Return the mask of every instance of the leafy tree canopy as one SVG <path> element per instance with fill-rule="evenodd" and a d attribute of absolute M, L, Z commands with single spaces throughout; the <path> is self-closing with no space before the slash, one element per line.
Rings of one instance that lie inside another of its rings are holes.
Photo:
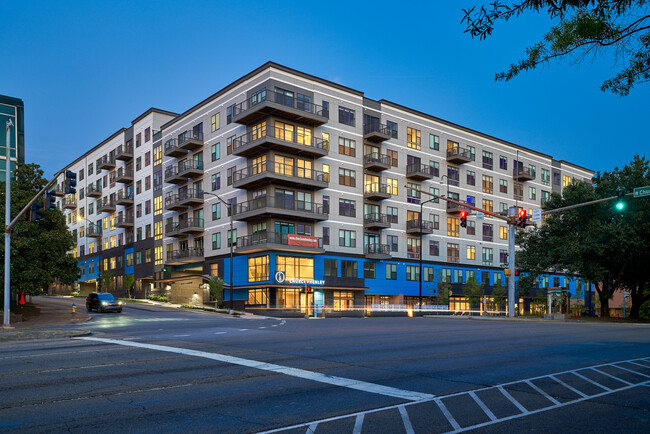
<path fill-rule="evenodd" d="M 527 12 L 548 14 L 554 23 L 540 41 L 526 48 L 524 59 L 510 65 L 506 70 L 495 75 L 495 81 L 508 81 L 525 71 L 532 70 L 553 60 L 566 58 L 575 63 L 580 63 L 587 56 L 597 54 L 611 54 L 620 68 L 614 76 L 605 80 L 601 86 L 601 90 L 624 96 L 628 95 L 635 84 L 647 82 L 650 78 L 650 13 L 647 0 L 525 0 L 516 2 L 495 0 L 490 4 L 463 10 L 464 16 L 461 22 L 467 25 L 465 32 L 472 36 L 483 39 L 492 34 L 496 21 L 509 21 Z"/>

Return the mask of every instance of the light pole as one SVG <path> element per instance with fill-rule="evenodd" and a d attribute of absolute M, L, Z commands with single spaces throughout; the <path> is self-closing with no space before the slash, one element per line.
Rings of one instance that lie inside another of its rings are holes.
<path fill-rule="evenodd" d="M 438 198 L 433 197 L 425 201 L 421 201 L 420 205 L 419 226 L 419 241 L 420 245 L 419 258 L 419 268 L 420 266 L 419 275 L 419 310 L 421 313 L 422 299 L 422 291 L 423 269 L 423 219 L 422 221 L 423 213 L 423 204 L 434 201 Z"/>
<path fill-rule="evenodd" d="M 6 175 L 5 218 L 6 224 L 5 237 L 4 290 L 4 318 L 3 327 L 8 328 L 10 327 L 10 247 L 10 231 L 9 226 L 11 222 L 11 212 L 10 205 L 11 201 L 10 196 L 10 167 L 11 153 L 10 146 L 11 128 L 13 125 L 12 119 L 8 119 L 6 122 Z"/>
<path fill-rule="evenodd" d="M 449 183 L 449 178 L 447 174 L 443 174 L 440 179 L 440 183 L 442 186 L 443 182 L 443 180 L 445 177 L 447 181 L 446 184 L 446 188 L 445 197 L 448 197 Z"/>
<path fill-rule="evenodd" d="M 232 240 L 233 234 L 234 212 L 233 214 L 232 204 L 225 201 L 218 195 L 213 193 L 207 192 L 203 192 L 204 195 L 207 194 L 215 197 L 227 206 L 230 217 L 230 236 L 228 237 L 230 248 L 230 310 L 232 314 L 233 308 L 233 263 L 234 245 L 234 241 Z"/>

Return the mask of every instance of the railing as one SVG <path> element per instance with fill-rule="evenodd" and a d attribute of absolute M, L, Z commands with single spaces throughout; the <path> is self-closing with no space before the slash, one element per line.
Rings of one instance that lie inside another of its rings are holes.
<path fill-rule="evenodd" d="M 250 235 L 237 238 L 236 245 L 237 248 L 244 248 L 268 244 L 272 244 L 289 245 L 289 234 L 270 231 L 262 231 L 257 233 Z M 323 241 L 321 237 L 318 237 L 318 248 L 323 248 Z"/>
<path fill-rule="evenodd" d="M 204 248 L 194 248 L 190 247 L 185 249 L 174 250 L 168 255 L 167 260 L 175 260 L 196 257 L 203 257 L 204 253 Z"/>
<path fill-rule="evenodd" d="M 372 214 L 365 214 L 364 217 L 364 224 L 390 224 L 389 217 L 388 215 L 384 214 L 374 213 L 370 213 Z"/>
<path fill-rule="evenodd" d="M 124 200 L 133 200 L 133 190 L 129 189 L 130 190 L 122 190 L 118 191 L 117 196 L 117 201 Z"/>
<path fill-rule="evenodd" d="M 536 171 L 528 167 L 523 167 L 521 168 L 514 168 L 513 171 L 513 178 L 514 176 L 516 180 L 518 176 L 522 176 L 536 178 Z"/>
<path fill-rule="evenodd" d="M 240 214 L 268 207 L 284 210 L 294 211 L 307 212 L 319 215 L 325 215 L 329 212 L 324 205 L 316 203 L 291 199 L 277 199 L 272 196 L 264 196 L 241 203 L 235 205 L 233 209 L 235 214 Z"/>
<path fill-rule="evenodd" d="M 133 169 L 132 165 L 128 165 L 126 166 L 119 167 L 117 173 L 117 178 L 124 177 L 133 177 Z"/>
<path fill-rule="evenodd" d="M 365 124 L 364 127 L 364 135 L 367 134 L 375 132 L 386 135 L 391 136 L 391 131 L 392 131 L 388 126 L 380 124 Z"/>
<path fill-rule="evenodd" d="M 390 249 L 390 245 L 386 244 L 371 243 L 364 246 L 364 251 L 366 254 L 389 255 L 390 255 L 391 250 Z"/>
<path fill-rule="evenodd" d="M 433 176 L 433 171 L 431 166 L 425 164 L 417 163 L 411 163 L 413 164 L 408 164 L 406 170 L 407 173 L 420 172 L 429 175 Z"/>
<path fill-rule="evenodd" d="M 178 164 L 178 173 L 179 175 L 184 173 L 190 170 L 196 169 L 197 170 L 203 170 L 203 162 L 201 161 L 186 160 L 179 163 Z"/>
<path fill-rule="evenodd" d="M 102 227 L 101 225 L 97 225 L 93 223 L 90 223 L 86 228 L 86 235 L 87 237 L 91 237 L 94 235 L 101 235 L 102 233 Z"/>
<path fill-rule="evenodd" d="M 408 220 L 407 223 L 407 229 L 416 229 L 432 231 L 433 230 L 433 226 L 432 222 L 425 220 L 416 219 L 412 220 Z"/>
<path fill-rule="evenodd" d="M 300 179 L 322 182 L 329 182 L 329 173 L 320 171 L 313 169 L 304 168 L 277 162 L 263 162 L 246 167 L 233 173 L 233 182 L 235 182 L 264 173 L 268 173 L 277 174 Z"/>
<path fill-rule="evenodd" d="M 133 153 L 133 147 L 131 146 L 125 146 L 121 145 L 116 148 L 115 153 L 115 157 L 118 157 L 122 155 L 127 154 L 132 155 Z"/>
<path fill-rule="evenodd" d="M 134 220 L 132 215 L 118 215 L 115 220 L 115 225 L 117 226 L 121 224 L 133 224 Z"/>
<path fill-rule="evenodd" d="M 471 158 L 470 154 L 469 154 L 467 149 L 456 146 L 452 147 L 447 149 L 447 157 L 453 157 L 457 156 L 467 158 Z"/>
<path fill-rule="evenodd" d="M 115 208 L 116 205 L 114 201 L 113 201 L 109 199 L 111 198 L 107 197 L 103 199 L 98 199 L 97 202 L 99 204 L 96 209 L 101 209 L 107 207 L 111 208 Z"/>
<path fill-rule="evenodd" d="M 387 184 L 377 183 L 370 183 L 364 185 L 364 194 L 385 194 L 392 195 L 392 187 Z"/>
<path fill-rule="evenodd" d="M 191 140 L 194 140 L 203 141 L 203 133 L 198 131 L 191 130 L 187 130 L 178 135 L 178 146 L 182 146 L 187 142 Z"/>
<path fill-rule="evenodd" d="M 77 202 L 75 198 L 71 197 L 67 197 L 62 200 L 62 204 L 64 207 L 69 206 L 76 206 L 77 204 Z"/>
<path fill-rule="evenodd" d="M 199 219 L 190 218 L 183 220 L 169 224 L 166 225 L 166 232 L 174 232 L 190 228 L 204 228 L 204 219 Z"/>
<path fill-rule="evenodd" d="M 364 155 L 364 164 L 366 165 L 376 163 L 384 164 L 385 165 L 392 166 L 393 158 L 387 155 L 376 153 L 372 153 Z"/>
<path fill-rule="evenodd" d="M 110 155 L 104 155 L 104 156 L 98 159 L 97 158 L 96 165 L 98 167 L 104 164 L 109 164 L 113 165 L 115 164 L 115 160 L 114 156 Z"/>
<path fill-rule="evenodd" d="M 241 136 L 234 138 L 232 142 L 233 151 L 236 151 L 237 149 L 247 145 L 264 137 L 268 137 L 278 139 L 288 143 L 298 144 L 311 147 L 328 152 L 329 150 L 329 142 L 320 138 L 315 137 L 312 135 L 299 135 L 294 131 L 288 131 L 284 129 L 276 127 L 272 128 L 267 128 L 267 126 L 251 131 Z"/>
<path fill-rule="evenodd" d="M 453 211 L 458 210 L 469 209 L 461 205 L 447 201 L 446 203 L 446 207 L 447 211 Z M 473 203 L 469 205 L 476 206 Z"/>
<path fill-rule="evenodd" d="M 86 189 L 86 194 L 88 195 L 96 193 L 101 193 L 102 191 L 102 190 L 99 186 L 99 188 L 94 184 L 89 184 Z"/>
<path fill-rule="evenodd" d="M 236 116 L 249 110 L 261 103 L 268 101 L 309 113 L 315 114 L 319 116 L 328 117 L 328 111 L 321 106 L 311 103 L 299 100 L 296 96 L 289 96 L 269 90 L 264 89 L 259 91 L 243 102 L 235 105 L 233 112 L 233 116 Z"/>

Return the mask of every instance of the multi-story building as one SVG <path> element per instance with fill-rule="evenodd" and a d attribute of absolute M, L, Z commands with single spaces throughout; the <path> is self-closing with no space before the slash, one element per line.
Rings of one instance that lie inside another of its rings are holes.
<path fill-rule="evenodd" d="M 552 192 L 559 192 L 574 179 L 590 181 L 591 170 L 385 100 L 371 100 L 359 91 L 269 62 L 179 115 L 153 110 L 134 121 L 133 132 L 147 119 L 153 131 L 152 140 L 143 142 L 142 152 L 153 155 L 151 169 L 142 173 L 153 178 L 153 190 L 138 187 L 138 167 L 135 171 L 136 190 L 133 205 L 102 207 L 92 220 L 106 230 L 135 210 L 134 231 L 144 230 L 142 237 L 116 238 L 121 232 L 102 234 L 104 267 L 122 273 L 123 266 L 105 262 L 123 253 L 119 246 L 134 243 L 133 252 L 145 249 L 154 263 L 150 277 L 155 288 L 179 301 L 191 302 L 203 297 L 204 280 L 215 274 L 234 285 L 233 298 L 237 306 L 290 308 L 310 305 L 341 307 L 374 303 L 412 303 L 419 291 L 419 260 L 422 253 L 424 296 L 435 292 L 435 282 L 444 278 L 457 285 L 473 276 L 488 287 L 504 283 L 503 265 L 507 260 L 507 224 L 491 217 L 478 221 L 470 215 L 466 229 L 459 226 L 460 207 L 428 196 L 426 192 L 449 197 L 493 212 L 506 212 L 509 207 L 539 208 Z M 114 162 L 101 177 L 103 187 L 121 184 L 101 193 L 104 201 L 115 202 L 122 187 L 119 171 L 129 163 L 116 163 L 111 152 L 129 143 L 128 130 L 120 131 L 70 167 L 75 171 L 102 157 Z M 230 244 L 234 247 L 233 277 L 230 273 Z M 145 226 L 153 224 L 153 238 Z M 235 223 L 231 233 L 230 209 Z"/>
<path fill-rule="evenodd" d="M 12 180 L 16 163 L 24 163 L 25 155 L 25 141 L 24 118 L 24 104 L 21 99 L 0 95 L 0 123 L 2 126 L 2 143 L 5 143 L 5 128 L 7 120 L 11 119 L 13 126 L 10 132 L 10 146 L 11 152 L 10 167 Z M 0 149 L 0 179 L 4 182 L 6 171 L 6 149 L 3 145 Z"/>

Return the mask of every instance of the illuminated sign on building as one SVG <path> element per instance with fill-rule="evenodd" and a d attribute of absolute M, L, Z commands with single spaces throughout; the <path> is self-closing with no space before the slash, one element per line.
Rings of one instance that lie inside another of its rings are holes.
<path fill-rule="evenodd" d="M 277 283 L 281 283 L 301 285 L 324 285 L 324 280 L 310 280 L 291 278 L 287 279 L 285 273 L 282 271 L 277 271 L 275 274 L 275 279 Z"/>

